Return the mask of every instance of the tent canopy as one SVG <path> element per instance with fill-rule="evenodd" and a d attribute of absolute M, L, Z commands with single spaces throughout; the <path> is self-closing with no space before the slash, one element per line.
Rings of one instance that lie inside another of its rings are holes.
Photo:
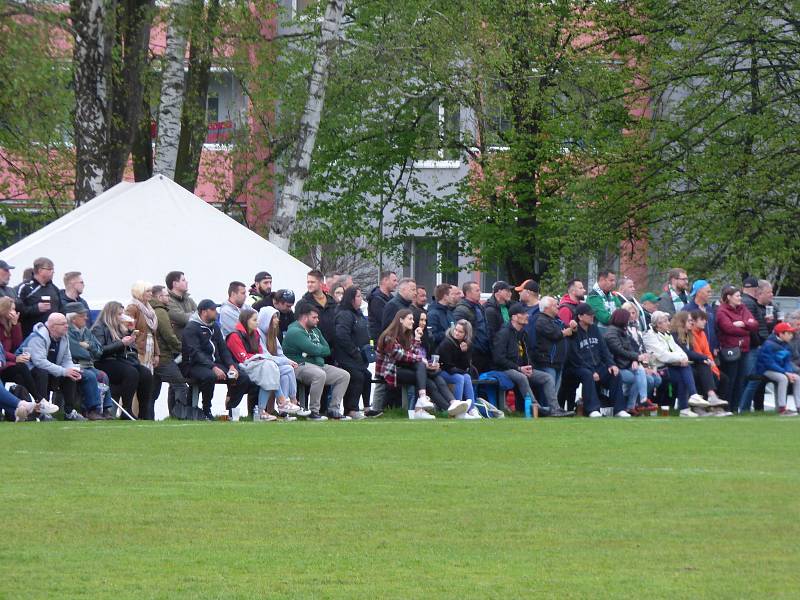
<path fill-rule="evenodd" d="M 309 267 L 166 177 L 157 175 L 146 182 L 121 183 L 1 252 L 0 257 L 16 268 L 12 273 L 12 284 L 19 283 L 24 268 L 31 266 L 36 258 L 44 256 L 53 260 L 55 267 L 54 284 L 63 289 L 63 274 L 70 271 L 81 271 L 86 285 L 83 296 L 93 309 L 99 309 L 111 299 L 127 303 L 133 282 L 140 280 L 163 285 L 166 273 L 174 270 L 186 272 L 191 296 L 197 301 L 206 297 L 221 302 L 227 297 L 227 288 L 230 281 L 239 280 L 249 286 L 257 272 L 265 270 L 273 276 L 273 289 L 293 289 L 298 296 L 304 294 L 306 277 Z"/>

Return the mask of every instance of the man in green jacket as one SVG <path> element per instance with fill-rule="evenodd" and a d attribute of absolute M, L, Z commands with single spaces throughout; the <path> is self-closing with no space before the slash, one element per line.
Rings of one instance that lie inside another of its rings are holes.
<path fill-rule="evenodd" d="M 590 305 L 595 312 L 595 318 L 598 325 L 601 329 L 609 325 L 612 312 L 621 306 L 623 302 L 619 296 L 613 293 L 616 286 L 616 274 L 612 271 L 603 271 L 598 274 L 598 279 L 586 299 L 586 303 Z"/>
<path fill-rule="evenodd" d="M 170 293 L 164 286 L 156 285 L 152 289 L 153 297 L 149 302 L 156 315 L 158 324 L 156 332 L 159 351 L 159 362 L 153 373 L 154 379 L 152 397 L 154 406 L 160 394 L 162 385 L 165 382 L 169 384 L 167 403 L 169 415 L 175 417 L 181 416 L 175 410 L 176 401 L 183 406 L 190 406 L 188 384 L 175 361 L 176 357 L 181 354 L 181 341 L 176 335 L 172 327 L 169 314 L 170 306 Z M 192 299 L 186 298 L 192 303 Z"/>
<path fill-rule="evenodd" d="M 298 308 L 295 322 L 287 328 L 282 346 L 285 356 L 299 365 L 295 372 L 297 380 L 309 386 L 309 398 L 310 420 L 321 421 L 328 419 L 320 413 L 322 391 L 325 385 L 332 386 L 332 400 L 328 410 L 328 418 L 347 421 L 350 417 L 343 416 L 341 407 L 344 394 L 349 384 L 350 376 L 347 371 L 325 363 L 325 359 L 331 352 L 329 344 L 317 326 L 319 322 L 319 313 L 317 308 L 309 303 L 303 303 Z"/>

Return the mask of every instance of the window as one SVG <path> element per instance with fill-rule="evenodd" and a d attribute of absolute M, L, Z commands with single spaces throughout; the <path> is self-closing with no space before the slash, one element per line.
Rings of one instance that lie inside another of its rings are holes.
<path fill-rule="evenodd" d="M 437 99 L 431 102 L 419 122 L 420 160 L 425 161 L 460 161 L 461 155 L 460 145 L 462 140 L 461 131 L 461 114 L 460 107 L 456 104 L 442 101 Z"/>
<path fill-rule="evenodd" d="M 316 0 L 291 0 L 292 18 L 294 18 L 301 13 L 307 9 Z"/>
<path fill-rule="evenodd" d="M 405 252 L 406 260 L 404 266 L 404 271 L 414 278 L 418 285 L 424 286 L 429 296 L 431 296 L 436 285 L 440 283 L 450 283 L 457 286 L 458 280 L 458 248 L 457 243 L 428 237 L 414 237 L 405 244 Z"/>

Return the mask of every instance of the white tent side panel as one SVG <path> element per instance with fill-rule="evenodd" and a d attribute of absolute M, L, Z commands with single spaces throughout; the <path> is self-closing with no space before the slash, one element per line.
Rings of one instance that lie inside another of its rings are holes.
<path fill-rule="evenodd" d="M 305 280 L 309 267 L 167 178 L 158 175 L 145 182 L 120 184 L 1 252 L 0 257 L 15 267 L 11 284 L 19 283 L 24 267 L 31 266 L 36 257 L 47 256 L 55 263 L 55 282 L 61 289 L 63 273 L 70 271 L 81 271 L 86 284 L 84 296 L 93 309 L 100 309 L 109 300 L 128 301 L 132 283 L 139 279 L 163 285 L 166 273 L 173 270 L 184 271 L 189 281 L 189 292 L 196 301 L 205 298 L 224 301 L 229 281 L 238 280 L 249 285 L 258 271 L 267 270 L 273 277 L 273 289 L 293 289 L 298 296 L 305 292 Z"/>

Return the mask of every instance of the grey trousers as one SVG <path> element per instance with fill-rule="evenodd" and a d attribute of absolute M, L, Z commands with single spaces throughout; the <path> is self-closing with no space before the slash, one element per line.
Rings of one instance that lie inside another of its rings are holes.
<path fill-rule="evenodd" d="M 764 376 L 775 384 L 775 398 L 776 408 L 786 407 L 787 403 L 787 395 L 789 383 L 787 376 L 783 373 L 768 370 L 764 372 Z M 792 384 L 793 390 L 793 395 L 796 406 L 800 400 L 800 379 L 798 379 Z"/>
<path fill-rule="evenodd" d="M 543 371 L 534 370 L 530 376 L 526 376 L 521 372 L 517 370 L 507 370 L 502 372 L 509 377 L 524 396 L 528 395 L 540 405 L 552 408 L 558 406 L 554 380 L 551 375 Z M 544 399 L 536 399 L 531 386 L 538 386 L 543 389 Z"/>
<path fill-rule="evenodd" d="M 305 363 L 300 365 L 295 372 L 297 380 L 309 386 L 309 409 L 313 412 L 319 413 L 321 405 L 321 397 L 324 386 L 332 386 L 332 401 L 329 410 L 341 410 L 343 397 L 350 380 L 350 374 L 345 370 L 326 364 L 322 367 Z"/>

